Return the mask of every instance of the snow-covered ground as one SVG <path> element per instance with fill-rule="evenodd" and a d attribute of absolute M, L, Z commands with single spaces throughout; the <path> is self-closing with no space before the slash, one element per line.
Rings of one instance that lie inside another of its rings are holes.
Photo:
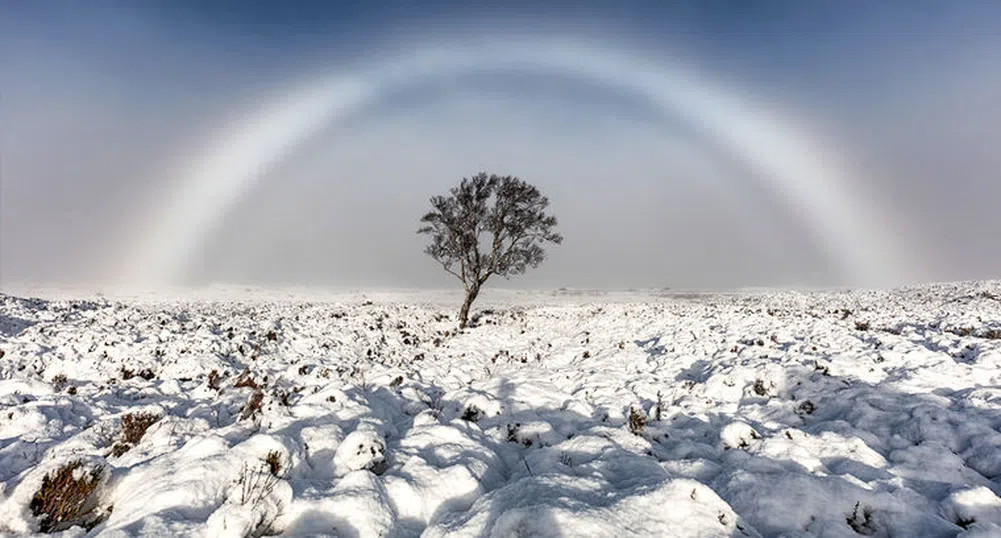
<path fill-rule="evenodd" d="M 0 297 L 0 534 L 22 535 L 42 528 L 31 506 L 45 476 L 70 462 L 81 461 L 76 477 L 96 476 L 99 481 L 82 524 L 65 530 L 65 536 L 428 536 L 700 536 L 948 537 L 1001 536 L 1001 282 L 925 286 L 886 292 L 679 294 L 495 293 L 482 299 L 474 327 L 455 331 L 456 296 L 421 293 L 332 293 L 310 303 L 308 293 L 234 290 L 213 295 L 76 300 Z M 146 412 L 153 422 L 137 439 L 124 437 L 122 416 Z"/>

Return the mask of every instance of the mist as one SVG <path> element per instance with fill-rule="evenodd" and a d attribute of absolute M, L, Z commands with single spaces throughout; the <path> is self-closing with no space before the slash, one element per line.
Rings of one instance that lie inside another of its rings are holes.
<path fill-rule="evenodd" d="M 452 20 L 442 5 L 434 13 L 356 8 L 347 13 L 315 8 L 297 16 L 265 4 L 252 4 L 253 17 L 235 15 L 238 6 L 204 13 L 185 3 L 122 8 L 99 2 L 86 8 L 56 2 L 0 8 L 0 244 L 0 283 L 116 285 L 121 266 L 140 245 L 143 222 L 165 202 L 161 193 L 222 129 L 249 111 L 267 108 L 303 79 L 355 70 L 430 40 L 460 44 L 470 36 L 547 33 L 649 55 L 671 55 L 724 82 L 729 94 L 757 100 L 804 126 L 838 162 L 850 163 L 859 196 L 897 226 L 892 232 L 910 261 L 894 283 L 1001 277 L 1001 210 L 1001 155 L 994 149 L 1001 136 L 1001 78 L 993 64 L 1001 39 L 997 7 L 957 6 L 943 12 L 888 5 L 866 14 L 828 4 L 741 14 L 717 4 L 669 11 L 652 3 L 619 13 L 595 3 L 571 18 L 513 6 L 501 14 L 464 8 Z M 811 207 L 788 208 L 761 189 L 757 173 L 683 120 L 620 92 L 572 77 L 505 70 L 408 84 L 393 90 L 289 152 L 202 239 L 178 283 L 399 287 L 442 287 L 455 285 L 426 255 L 415 231 L 428 199 L 480 170 L 523 177 L 548 195 L 565 240 L 539 269 L 499 286 L 620 288 L 839 285 L 848 281 L 823 243 L 803 229 L 797 216 Z M 821 19 L 833 21 L 826 31 L 807 31 Z"/>

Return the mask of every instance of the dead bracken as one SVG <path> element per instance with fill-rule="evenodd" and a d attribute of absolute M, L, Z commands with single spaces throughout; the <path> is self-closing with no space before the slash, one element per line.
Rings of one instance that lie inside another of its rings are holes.
<path fill-rule="evenodd" d="M 641 435 L 647 424 L 647 420 L 644 414 L 640 410 L 635 407 L 630 407 L 628 421 L 628 430 L 635 435 Z"/>
<path fill-rule="evenodd" d="M 260 413 L 263 404 L 264 394 L 261 390 L 255 390 L 249 398 L 247 403 L 244 406 L 241 413 L 240 419 L 244 420 L 257 417 Z"/>
<path fill-rule="evenodd" d="M 140 442 L 142 438 L 150 427 L 161 419 L 159 414 L 151 412 L 138 412 L 136 413 L 128 413 L 122 417 L 122 423 L 121 440 L 113 446 L 111 454 L 116 457 L 123 455 Z"/>
<path fill-rule="evenodd" d="M 128 413 L 122 417 L 122 436 L 124 441 L 133 445 L 139 443 L 149 427 L 156 423 L 161 419 L 161 415 L 151 412 L 140 412 L 136 413 Z"/>
<path fill-rule="evenodd" d="M 274 477 L 283 478 L 284 472 L 281 454 L 278 450 L 273 450 L 268 453 L 264 459 L 264 462 L 270 472 Z"/>
<path fill-rule="evenodd" d="M 255 381 L 251 375 L 249 370 L 246 370 L 236 379 L 233 386 L 236 388 L 240 388 L 249 387 L 254 389 L 258 389 L 260 388 L 259 384 Z"/>
<path fill-rule="evenodd" d="M 97 467 L 85 470 L 82 460 L 73 460 L 43 477 L 41 486 L 31 499 L 29 508 L 34 516 L 38 518 L 40 531 L 48 533 L 63 530 L 75 524 L 86 524 L 88 516 L 95 508 L 94 497 L 103 475 L 103 468 Z"/>

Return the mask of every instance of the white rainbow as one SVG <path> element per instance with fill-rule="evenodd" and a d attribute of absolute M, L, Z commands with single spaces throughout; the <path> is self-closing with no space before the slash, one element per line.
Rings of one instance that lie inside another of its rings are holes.
<path fill-rule="evenodd" d="M 333 74 L 302 84 L 264 109 L 254 111 L 225 128 L 201 153 L 177 171 L 168 192 L 125 256 L 119 282 L 140 285 L 174 284 L 185 274 L 227 214 L 273 167 L 306 141 L 341 118 L 375 102 L 387 92 L 425 79 L 493 69 L 515 69 L 574 77 L 637 97 L 691 124 L 754 172 L 753 176 L 790 210 L 837 266 L 843 278 L 853 284 L 899 281 L 906 272 L 899 239 L 887 236 L 894 227 L 886 215 L 876 212 L 871 193 L 861 192 L 861 181 L 834 152 L 826 149 L 807 131 L 760 103 L 732 93 L 693 70 L 683 66 L 581 42 L 558 40 L 516 41 L 429 47 L 378 62 L 376 66 L 351 74 Z"/>

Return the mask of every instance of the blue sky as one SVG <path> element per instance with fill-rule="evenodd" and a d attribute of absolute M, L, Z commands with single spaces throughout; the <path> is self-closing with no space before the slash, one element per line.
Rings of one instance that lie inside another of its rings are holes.
<path fill-rule="evenodd" d="M 223 144 L 216 134 L 286 100 L 293 90 L 321 77 L 352 76 L 433 45 L 463 50 L 479 40 L 531 45 L 554 36 L 656 65 L 671 61 L 715 81 L 721 91 L 764 116 L 788 118 L 828 157 L 853 171 L 848 196 L 876 207 L 874 220 L 897 223 L 890 232 L 913 257 L 914 270 L 896 280 L 1001 277 L 1001 255 L 993 239 L 1000 233 L 1001 158 L 993 148 L 1001 132 L 1001 77 L 994 66 L 1001 41 L 1001 6 L 986 2 L 549 2 L 503 2 L 317 2 L 173 1 L 127 2 L 6 2 L 0 10 L 0 78 L 3 82 L 0 177 L 0 282 L 115 280 L 114 262 L 127 263 L 138 239 L 125 233 L 155 212 L 163 189 L 183 179 L 182 165 Z M 569 239 L 538 272 L 510 285 L 611 287 L 780 285 L 847 282 L 836 264 L 838 251 L 801 227 L 815 208 L 789 205 L 763 189 L 760 175 L 680 110 L 666 110 L 610 83 L 516 66 L 496 69 L 485 63 L 484 69 L 398 83 L 291 150 L 209 230 L 186 268 L 192 280 L 387 286 L 447 286 L 410 230 L 428 196 L 488 164 L 537 182 L 550 194 Z M 354 224 L 375 212 L 385 213 L 379 225 L 357 234 Z"/>

